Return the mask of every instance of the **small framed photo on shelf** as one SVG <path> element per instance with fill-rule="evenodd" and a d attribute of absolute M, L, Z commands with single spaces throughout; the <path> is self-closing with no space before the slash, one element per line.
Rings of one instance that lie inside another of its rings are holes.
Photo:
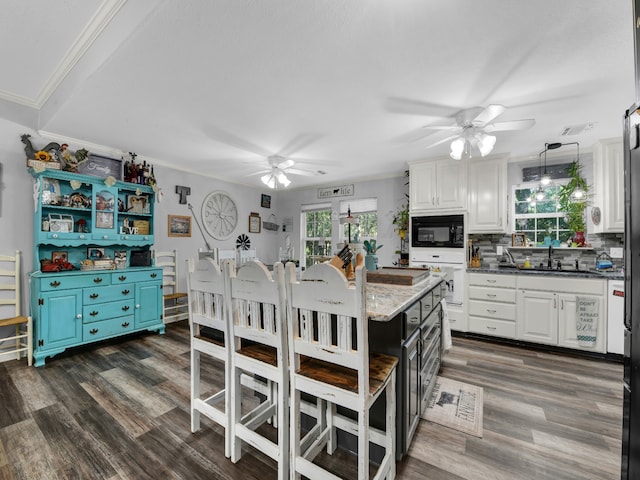
<path fill-rule="evenodd" d="M 264 208 L 270 208 L 271 204 L 271 196 L 266 194 L 262 194 L 261 197 L 261 206 Z"/>
<path fill-rule="evenodd" d="M 252 211 L 249 217 L 249 233 L 260 233 L 261 231 L 261 218 L 258 213 Z"/>
<path fill-rule="evenodd" d="M 52 254 L 51 261 L 55 263 L 60 262 L 64 263 L 68 262 L 68 252 L 66 251 L 53 251 Z"/>
<path fill-rule="evenodd" d="M 168 237 L 191 237 L 191 216 L 168 215 Z"/>
<path fill-rule="evenodd" d="M 527 245 L 526 233 L 519 233 L 517 232 L 512 234 L 512 246 L 515 247 L 526 247 Z"/>
<path fill-rule="evenodd" d="M 127 212 L 137 214 L 149 213 L 148 199 L 146 196 L 130 195 L 127 198 Z"/>
<path fill-rule="evenodd" d="M 111 212 L 100 212 L 99 210 L 96 214 L 96 228 L 112 229 L 114 225 L 114 214 Z"/>
<path fill-rule="evenodd" d="M 103 248 L 91 247 L 87 249 L 87 258 L 91 260 L 99 260 L 103 259 L 105 254 L 105 249 Z"/>

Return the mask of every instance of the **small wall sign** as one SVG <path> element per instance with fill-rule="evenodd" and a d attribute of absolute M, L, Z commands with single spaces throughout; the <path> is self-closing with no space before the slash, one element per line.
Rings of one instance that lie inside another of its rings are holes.
<path fill-rule="evenodd" d="M 349 185 L 336 186 L 332 187 L 318 188 L 318 198 L 323 199 L 335 197 L 350 196 L 354 196 L 354 183 Z"/>

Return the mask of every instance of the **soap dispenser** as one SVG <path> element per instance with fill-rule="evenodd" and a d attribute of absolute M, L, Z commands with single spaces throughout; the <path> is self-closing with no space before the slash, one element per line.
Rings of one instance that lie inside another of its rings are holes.
<path fill-rule="evenodd" d="M 531 264 L 530 259 L 528 256 L 525 259 L 524 264 L 524 268 L 531 268 Z"/>

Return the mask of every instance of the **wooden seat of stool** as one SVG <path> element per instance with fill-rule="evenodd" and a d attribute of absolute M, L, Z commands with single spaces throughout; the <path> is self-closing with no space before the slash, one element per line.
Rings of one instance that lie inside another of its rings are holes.
<path fill-rule="evenodd" d="M 0 322 L 0 327 L 4 327 L 8 326 L 17 325 L 28 322 L 28 318 L 25 316 L 15 316 L 17 317 L 13 317 L 5 319 L 1 319 Z"/>
<path fill-rule="evenodd" d="M 204 341 L 223 347 L 225 346 L 224 342 L 210 337 L 208 336 L 198 335 L 194 335 L 194 338 L 200 340 Z"/>
<path fill-rule="evenodd" d="M 277 367 L 277 349 L 273 347 L 266 345 L 249 345 L 241 348 L 238 352 L 240 354 L 254 359 L 276 367 Z"/>
<path fill-rule="evenodd" d="M 186 298 L 188 296 L 187 293 L 183 293 L 179 292 L 178 293 L 174 293 L 163 295 L 163 299 L 166 300 L 174 300 L 182 298 Z"/>

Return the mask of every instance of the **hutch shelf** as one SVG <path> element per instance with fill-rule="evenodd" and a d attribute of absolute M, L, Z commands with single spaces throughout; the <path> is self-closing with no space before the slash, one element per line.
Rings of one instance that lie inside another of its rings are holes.
<path fill-rule="evenodd" d="M 46 358 L 62 352 L 68 348 L 142 330 L 149 330 L 164 333 L 162 317 L 162 269 L 152 265 L 154 191 L 152 187 L 121 182 L 108 182 L 102 178 L 56 170 L 30 171 L 34 178 L 34 265 L 36 270 L 30 275 L 31 291 L 31 313 L 34 323 L 34 354 L 35 366 L 43 366 Z"/>

